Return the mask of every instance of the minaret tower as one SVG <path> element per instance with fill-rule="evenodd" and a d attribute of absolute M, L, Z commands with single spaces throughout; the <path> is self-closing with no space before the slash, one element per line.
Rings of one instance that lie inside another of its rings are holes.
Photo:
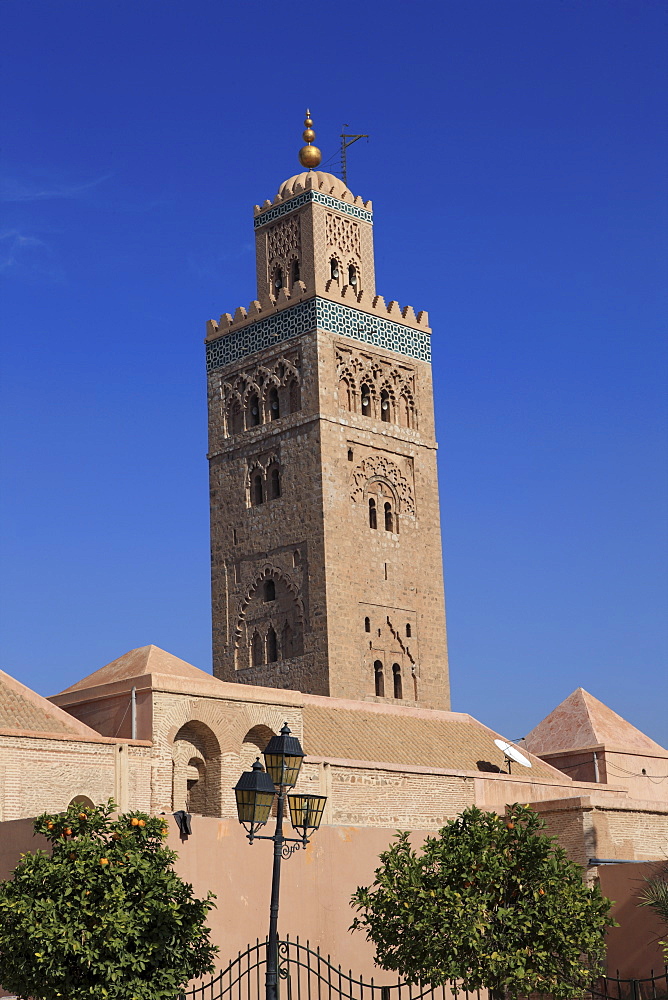
<path fill-rule="evenodd" d="M 206 341 L 208 374 L 214 675 L 224 680 L 360 700 L 399 701 L 448 710 L 449 694 L 428 316 L 376 295 L 371 204 L 352 194 L 338 177 L 316 170 L 321 158 L 308 110 L 299 158 L 305 171 L 282 183 L 274 200 L 254 209 L 258 299 L 208 324 Z"/>

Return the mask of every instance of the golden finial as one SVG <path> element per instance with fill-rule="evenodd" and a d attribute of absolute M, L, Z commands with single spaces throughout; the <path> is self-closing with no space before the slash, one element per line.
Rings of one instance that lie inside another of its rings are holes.
<path fill-rule="evenodd" d="M 300 149 L 299 154 L 299 160 L 302 165 L 310 170 L 319 165 L 322 157 L 320 149 L 311 144 L 316 137 L 312 127 L 313 122 L 310 116 L 310 112 L 307 108 L 304 122 L 305 128 L 303 135 L 303 139 L 307 144 Z"/>

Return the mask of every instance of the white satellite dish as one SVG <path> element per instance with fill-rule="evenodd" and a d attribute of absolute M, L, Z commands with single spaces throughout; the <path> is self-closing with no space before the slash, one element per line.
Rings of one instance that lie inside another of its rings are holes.
<path fill-rule="evenodd" d="M 511 774 L 511 762 L 515 762 L 527 767 L 531 767 L 532 765 L 528 758 L 514 746 L 510 743 L 501 739 L 495 739 L 493 743 L 504 753 L 508 766 L 508 770 Z"/>

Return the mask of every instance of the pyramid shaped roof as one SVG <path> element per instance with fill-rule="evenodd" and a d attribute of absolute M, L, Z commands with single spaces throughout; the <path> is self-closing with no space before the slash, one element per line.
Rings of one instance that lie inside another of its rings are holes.
<path fill-rule="evenodd" d="M 149 645 L 134 649 L 90 674 L 59 694 L 70 693 L 151 674 L 158 674 L 183 678 L 202 679 L 212 680 L 212 675 L 198 668 L 154 645 Z"/>
<path fill-rule="evenodd" d="M 655 753 L 666 757 L 667 751 L 607 706 L 580 687 L 573 692 L 529 733 L 523 744 L 531 753 L 540 755 L 570 750 L 590 748 L 604 745 L 636 752 Z"/>
<path fill-rule="evenodd" d="M 71 739 L 79 737 L 101 739 L 98 733 L 0 669 L 0 731 L 27 734 L 52 734 Z"/>

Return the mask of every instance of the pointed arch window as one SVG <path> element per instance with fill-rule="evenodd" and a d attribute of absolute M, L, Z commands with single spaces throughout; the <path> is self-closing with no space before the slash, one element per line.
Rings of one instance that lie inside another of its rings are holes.
<path fill-rule="evenodd" d="M 251 646 L 251 657 L 253 666 L 259 666 L 263 664 L 264 660 L 262 638 L 256 630 L 253 635 Z"/>
<path fill-rule="evenodd" d="M 250 397 L 248 403 L 247 415 L 248 419 L 248 426 L 256 426 L 260 424 L 260 415 L 259 400 L 257 394 L 253 393 Z"/>
<path fill-rule="evenodd" d="M 228 413 L 228 435 L 234 435 L 243 431 L 243 415 L 240 403 L 235 399 L 231 404 Z"/>
<path fill-rule="evenodd" d="M 280 416 L 280 408 L 278 391 L 276 387 L 272 387 L 269 392 L 267 397 L 268 411 L 270 421 L 277 420 Z"/>
<path fill-rule="evenodd" d="M 371 629 L 370 617 L 369 619 L 368 615 L 366 618 L 365 616 L 364 622 L 365 632 L 370 633 Z"/>
<path fill-rule="evenodd" d="M 293 634 L 289 623 L 286 623 L 283 628 L 281 636 L 281 649 L 282 659 L 285 660 L 290 658 L 294 655 Z"/>
<path fill-rule="evenodd" d="M 330 278 L 338 281 L 340 273 L 339 264 L 338 260 L 334 257 L 330 259 Z"/>
<path fill-rule="evenodd" d="M 363 416 L 372 416 L 371 397 L 371 392 L 370 387 L 366 384 L 361 385 L 361 411 Z"/>
<path fill-rule="evenodd" d="M 369 526 L 373 529 L 377 529 L 377 517 L 376 502 L 374 498 L 369 498 Z"/>
<path fill-rule="evenodd" d="M 300 280 L 300 266 L 298 258 L 294 258 L 291 263 L 290 270 L 291 287 L 294 288 L 295 284 Z"/>
<path fill-rule="evenodd" d="M 270 471 L 269 480 L 270 498 L 275 499 L 280 498 L 281 494 L 280 473 L 279 468 L 273 467 Z"/>
<path fill-rule="evenodd" d="M 283 273 L 281 266 L 274 269 L 272 284 L 273 286 L 272 290 L 274 297 L 277 297 L 280 291 L 284 284 Z"/>
<path fill-rule="evenodd" d="M 394 663 L 392 668 L 393 676 L 394 698 L 398 700 L 402 700 L 402 684 L 401 669 L 399 663 Z"/>
<path fill-rule="evenodd" d="M 385 502 L 384 507 L 384 520 L 385 530 L 389 532 L 393 532 L 394 530 L 392 507 L 391 502 Z"/>
<path fill-rule="evenodd" d="M 252 492 L 251 501 L 253 506 L 261 505 L 264 501 L 264 490 L 262 474 L 258 472 L 253 476 L 252 485 Z"/>
<path fill-rule="evenodd" d="M 392 413 L 390 396 L 387 390 L 383 389 L 380 396 L 381 404 L 380 406 L 381 410 L 381 420 L 384 422 L 391 422 Z"/>
<path fill-rule="evenodd" d="M 384 674 L 382 661 L 376 660 L 374 664 L 375 693 L 377 697 L 384 697 Z"/>
<path fill-rule="evenodd" d="M 264 602 L 270 602 L 275 601 L 276 597 L 276 593 L 275 582 L 271 579 L 267 579 L 264 583 Z"/>
<path fill-rule="evenodd" d="M 276 662 L 278 658 L 277 641 L 277 636 L 273 626 L 270 625 L 267 634 L 267 662 L 272 663 Z"/>
<path fill-rule="evenodd" d="M 412 630 L 411 625 L 410 623 L 406 623 L 405 629 L 405 633 L 407 638 L 410 638 L 412 634 Z"/>
<path fill-rule="evenodd" d="M 357 287 L 358 281 L 357 269 L 352 263 L 348 267 L 348 284 L 355 288 Z"/>

